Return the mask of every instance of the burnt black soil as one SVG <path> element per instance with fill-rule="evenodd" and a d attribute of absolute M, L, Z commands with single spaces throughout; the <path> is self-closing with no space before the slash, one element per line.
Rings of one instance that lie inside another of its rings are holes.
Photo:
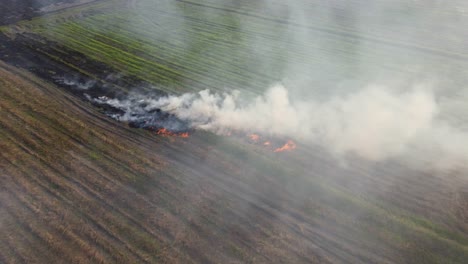
<path fill-rule="evenodd" d="M 116 96 L 115 91 L 121 91 L 124 93 L 135 87 L 146 87 L 150 85 L 132 76 L 125 76 L 115 71 L 110 67 L 103 63 L 89 59 L 85 55 L 71 50 L 54 42 L 45 39 L 33 34 L 23 34 L 10 38 L 4 34 L 0 34 L 0 59 L 16 67 L 25 69 L 46 80 L 54 83 L 64 88 L 69 88 L 73 85 L 67 85 L 59 80 L 68 79 L 73 79 L 78 83 L 94 82 L 94 84 L 87 88 L 86 92 L 94 97 L 101 96 Z M 79 96 L 82 96 L 83 92 L 75 89 L 69 90 Z"/>
<path fill-rule="evenodd" d="M 26 19 L 30 19 L 41 14 L 39 10 L 41 8 L 53 4 L 62 4 L 75 2 L 77 0 L 2 0 L 0 6 L 0 25 L 12 24 L 18 21 Z"/>
<path fill-rule="evenodd" d="M 69 49 L 56 43 L 45 39 L 36 34 L 19 34 L 12 38 L 0 33 L 0 59 L 13 66 L 27 70 L 33 73 L 42 79 L 53 83 L 83 100 L 87 101 L 97 107 L 105 114 L 111 116 L 121 115 L 123 113 L 121 109 L 115 108 L 107 104 L 98 103 L 89 99 L 102 97 L 111 98 L 124 98 L 131 91 L 146 92 L 151 85 L 133 76 L 124 75 L 115 71 L 114 69 L 103 63 L 90 59 L 83 54 Z M 155 118 L 146 112 L 144 117 L 138 118 L 139 122 L 132 122 L 128 125 L 152 130 L 162 128 L 153 126 L 139 125 L 141 123 L 146 125 L 148 118 L 153 119 Z M 152 96 L 162 96 L 167 94 L 152 88 L 150 92 Z"/>

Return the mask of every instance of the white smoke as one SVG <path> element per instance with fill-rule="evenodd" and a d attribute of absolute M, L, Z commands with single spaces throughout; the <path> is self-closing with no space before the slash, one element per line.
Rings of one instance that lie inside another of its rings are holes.
<path fill-rule="evenodd" d="M 246 102 L 240 99 L 240 92 L 224 93 L 211 93 L 208 89 L 200 92 L 145 100 L 146 110 L 157 108 L 174 115 L 190 124 L 193 128 L 206 130 L 221 134 L 231 131 L 254 132 L 269 136 L 290 137 L 307 144 L 318 145 L 341 157 L 348 154 L 354 154 L 367 159 L 377 161 L 398 157 L 403 157 L 425 163 L 430 163 L 438 167 L 456 166 L 468 160 L 468 148 L 463 145 L 468 139 L 468 133 L 445 122 L 439 118 L 440 107 L 431 90 L 421 86 L 414 87 L 405 92 L 394 92 L 384 86 L 373 85 L 348 95 L 336 96 L 322 102 L 311 100 L 291 100 L 288 95 L 288 91 L 283 85 L 274 85 L 265 94 Z"/>
<path fill-rule="evenodd" d="M 55 80 L 59 83 L 68 86 L 72 87 L 79 90 L 88 90 L 93 87 L 96 83 L 96 81 L 91 79 L 87 80 L 80 80 L 80 78 L 76 76 L 71 77 L 69 76 L 58 76 L 60 77 L 55 77 Z"/>

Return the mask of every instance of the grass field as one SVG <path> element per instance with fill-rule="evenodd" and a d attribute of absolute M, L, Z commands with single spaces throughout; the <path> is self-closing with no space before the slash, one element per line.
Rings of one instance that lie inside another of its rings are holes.
<path fill-rule="evenodd" d="M 323 149 L 300 146 L 295 152 L 276 153 L 240 137 L 224 137 L 197 130 L 188 138 L 159 136 L 150 131 L 133 129 L 106 116 L 92 105 L 52 82 L 54 75 L 76 74 L 107 84 L 114 93 L 128 92 L 135 88 L 179 93 L 207 88 L 219 91 L 238 89 L 251 94 L 259 94 L 277 80 L 289 83 L 309 72 L 308 81 L 317 81 L 316 93 L 326 93 L 327 84 L 345 81 L 356 75 L 357 84 L 388 75 L 410 78 L 417 70 L 399 66 L 413 58 L 429 65 L 436 62 L 440 67 L 428 66 L 428 73 L 449 71 L 442 84 L 455 86 L 464 82 L 468 54 L 464 50 L 462 37 L 454 37 L 447 46 L 437 37 L 430 41 L 417 41 L 418 37 L 386 38 L 381 27 L 373 24 L 364 35 L 345 13 L 335 14 L 350 20 L 346 23 L 332 23 L 324 13 L 326 2 L 319 0 L 301 8 L 314 14 L 306 27 L 300 17 L 289 18 L 281 1 L 271 1 L 267 10 L 260 1 L 235 1 L 221 4 L 217 1 L 137 1 L 103 0 L 56 11 L 0 28 L 6 39 L 22 46 L 16 50 L 5 44 L 0 63 L 0 207 L 0 262 L 5 263 L 464 263 L 468 257 L 468 184 L 465 171 L 430 172 L 412 169 L 390 161 L 377 164 L 351 158 L 350 165 L 342 166 Z M 295 40 L 292 32 L 305 30 L 322 41 L 305 43 Z M 405 16 L 396 23 L 407 23 L 416 8 L 424 8 L 415 3 L 404 9 L 391 11 Z M 440 20 L 453 19 L 441 9 L 435 13 Z M 121 74 L 119 82 L 110 82 L 106 75 Z M 29 63 L 20 62 L 18 54 L 28 54 Z M 426 36 L 425 27 L 415 25 L 417 33 Z M 468 120 L 463 116 L 453 118 L 462 123 Z M 145 82 L 144 88 L 134 86 Z M 37 69 L 43 63 L 43 72 Z"/>
<path fill-rule="evenodd" d="M 272 10 L 263 10 L 261 3 L 245 1 L 229 4 L 212 1 L 193 2 L 189 1 L 135 1 L 110 0 L 35 19 L 31 22 L 19 23 L 21 29 L 37 33 L 113 67 L 120 72 L 131 74 L 157 85 L 161 89 L 177 92 L 205 88 L 220 90 L 236 88 L 257 93 L 274 82 L 301 76 L 302 67 L 318 86 L 340 82 L 352 78 L 365 81 L 374 80 L 374 75 L 398 74 L 409 78 L 417 69 L 399 66 L 415 64 L 409 60 L 416 58 L 425 64 L 451 62 L 445 66 L 447 70 L 466 66 L 467 57 L 463 49 L 464 39 L 451 36 L 450 46 L 443 42 L 444 36 L 432 37 L 427 31 L 428 25 L 414 25 L 413 31 L 415 36 L 395 35 L 385 36 L 383 32 L 393 32 L 400 24 L 411 23 L 412 13 L 424 7 L 416 4 L 407 6 L 407 10 L 392 10 L 392 14 L 401 19 L 393 24 L 371 23 L 366 32 L 361 32 L 352 17 L 353 13 L 337 13 L 335 19 L 329 17 L 325 3 L 311 3 L 302 7 L 304 13 L 310 12 L 308 23 L 302 22 L 300 18 L 287 17 L 281 13 L 288 8 L 279 2 L 271 1 Z M 443 22 L 453 15 L 439 10 L 431 23 Z M 464 76 L 459 74 L 456 79 L 460 82 L 465 81 Z M 290 72 L 290 65 L 300 65 L 293 69 L 297 72 Z M 370 20 L 375 18 L 369 13 L 365 18 Z M 323 79 L 331 80 L 324 83 Z"/>

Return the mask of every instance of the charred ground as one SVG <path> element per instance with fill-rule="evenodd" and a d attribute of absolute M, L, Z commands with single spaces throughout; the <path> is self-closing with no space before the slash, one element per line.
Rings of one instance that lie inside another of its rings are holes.
<path fill-rule="evenodd" d="M 6 62 L 17 67 L 25 69 L 43 79 L 55 84 L 70 93 L 98 108 L 105 115 L 118 120 L 121 115 L 125 113 L 123 109 L 117 108 L 103 102 L 100 98 L 112 98 L 121 99 L 128 95 L 129 91 L 136 92 L 145 92 L 154 97 L 160 97 L 168 94 L 151 88 L 150 84 L 133 76 L 127 76 L 120 74 L 104 63 L 87 58 L 84 54 L 74 51 L 34 34 L 20 34 L 12 38 L 0 33 L 0 57 Z M 186 132 L 190 130 L 188 126 L 174 116 L 163 112 L 159 109 L 152 109 L 148 111 L 134 111 L 128 114 L 134 116 L 133 120 L 128 122 L 129 126 L 136 128 L 143 128 L 154 131 L 164 128 L 168 129 L 172 132 Z"/>
<path fill-rule="evenodd" d="M 25 19 L 29 20 L 37 16 L 38 16 L 72 6 L 75 6 L 89 2 L 93 2 L 90 0 L 5 0 L 1 2 L 0 17 L 0 25 L 6 25 L 14 23 Z M 49 10 L 47 10 L 47 7 L 53 7 Z"/>

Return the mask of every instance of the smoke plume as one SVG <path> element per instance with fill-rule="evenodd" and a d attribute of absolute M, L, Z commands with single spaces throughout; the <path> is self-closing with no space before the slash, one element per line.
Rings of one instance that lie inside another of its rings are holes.
<path fill-rule="evenodd" d="M 323 101 L 313 100 L 292 100 L 288 94 L 288 90 L 281 84 L 273 86 L 262 95 L 250 100 L 242 100 L 242 94 L 237 91 L 229 93 L 213 93 L 208 90 L 204 90 L 197 93 L 187 93 L 180 96 L 169 96 L 158 98 L 151 98 L 140 96 L 132 96 L 125 100 L 112 99 L 104 102 L 125 111 L 120 120 L 133 121 L 142 116 L 134 113 L 150 113 L 158 109 L 175 117 L 172 121 L 196 129 L 205 130 L 220 134 L 226 134 L 232 131 L 251 133 L 259 133 L 267 136 L 292 138 L 310 146 L 317 145 L 326 149 L 338 157 L 343 157 L 350 154 L 374 161 L 380 161 L 392 158 L 406 158 L 412 162 L 427 163 L 443 168 L 456 166 L 468 160 L 468 150 L 463 146 L 463 142 L 468 142 L 468 132 L 454 126 L 440 118 L 440 106 L 436 100 L 432 90 L 422 85 L 413 87 L 404 92 L 396 92 L 384 86 L 372 85 L 347 95 L 337 95 Z"/>
<path fill-rule="evenodd" d="M 224 39 L 220 45 L 213 41 L 198 43 L 198 38 L 180 38 L 193 14 L 170 1 L 163 1 L 168 14 L 157 16 L 157 29 L 164 28 L 169 35 L 151 32 L 152 28 L 139 25 L 141 18 L 125 26 L 144 29 L 143 35 L 147 34 L 154 39 L 168 41 L 180 51 L 173 58 L 184 58 L 181 63 L 190 62 L 194 51 L 204 74 L 194 78 L 201 83 L 209 83 L 212 89 L 177 96 L 153 97 L 133 94 L 124 100 L 102 101 L 122 111 L 113 117 L 140 126 L 159 126 L 184 130 L 188 128 L 205 130 L 224 135 L 233 131 L 296 139 L 299 145 L 324 148 L 337 157 L 341 158 L 353 155 L 373 161 L 396 159 L 422 167 L 452 168 L 461 166 L 468 161 L 468 126 L 466 100 L 468 96 L 464 85 L 468 80 L 464 71 L 466 67 L 466 35 L 463 30 L 468 22 L 466 1 L 376 1 L 311 1 L 294 0 L 290 1 L 260 1 L 243 9 L 241 2 L 219 1 L 220 8 L 213 8 L 209 1 L 202 1 L 199 8 L 208 23 L 229 17 L 235 30 L 231 37 L 238 44 L 226 46 Z M 253 97 L 246 93 L 260 90 L 268 84 L 277 81 L 282 82 L 266 90 L 264 94 Z M 213 92 L 231 88 L 238 87 L 240 91 L 226 92 Z M 197 91 L 201 86 L 188 85 L 187 91 Z M 244 69 L 242 78 L 235 74 L 240 69 Z M 220 55 L 225 52 L 236 55 L 232 57 Z M 425 80 L 430 80 L 433 86 L 425 85 Z M 170 114 L 161 120 L 161 113 Z M 171 17 L 178 17 L 176 23 L 172 22 Z"/>

